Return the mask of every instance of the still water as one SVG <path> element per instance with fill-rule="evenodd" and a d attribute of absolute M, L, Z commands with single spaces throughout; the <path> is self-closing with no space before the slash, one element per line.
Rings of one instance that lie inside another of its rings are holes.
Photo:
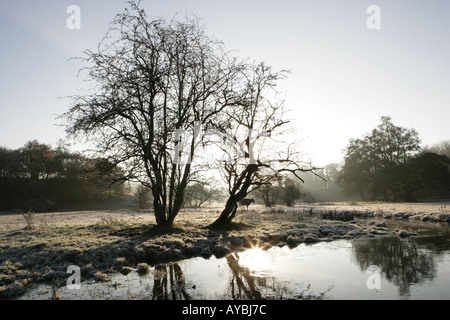
<path fill-rule="evenodd" d="M 403 239 L 395 237 L 359 240 L 343 240 L 307 245 L 303 244 L 291 249 L 287 247 L 274 247 L 266 251 L 255 248 L 218 259 L 213 257 L 209 259 L 193 258 L 152 267 L 145 276 L 132 272 L 127 275 L 115 274 L 109 283 L 81 282 L 81 289 L 70 290 L 66 287 L 58 288 L 62 299 L 239 299 L 427 299 L 450 299 L 450 229 L 448 224 L 422 224 L 408 223 L 402 227 L 419 232 L 418 236 Z M 51 287 L 41 285 L 24 295 L 21 299 L 50 299 L 52 294 Z"/>

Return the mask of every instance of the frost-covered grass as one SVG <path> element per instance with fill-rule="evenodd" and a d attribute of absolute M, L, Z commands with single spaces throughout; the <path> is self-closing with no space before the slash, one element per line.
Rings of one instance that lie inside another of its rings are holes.
<path fill-rule="evenodd" d="M 354 204 L 341 207 L 335 205 L 319 206 L 306 205 L 289 208 L 266 208 L 255 206 L 247 210 L 240 210 L 231 229 L 213 230 L 204 227 L 215 221 L 220 212 L 220 208 L 198 209 L 186 209 L 179 213 L 174 226 L 162 228 L 156 226 L 152 212 L 118 211 L 98 211 L 74 213 L 35 214 L 33 223 L 35 228 L 29 228 L 29 223 L 20 215 L 0 215 L 0 298 L 13 298 L 22 294 L 30 284 L 45 282 L 56 285 L 63 285 L 69 276 L 66 272 L 70 264 L 80 267 L 82 279 L 92 278 L 98 281 L 109 281 L 108 273 L 117 272 L 128 273 L 133 270 L 145 271 L 147 266 L 197 256 L 208 258 L 213 255 L 221 257 L 235 250 L 240 250 L 257 245 L 266 248 L 276 245 L 280 246 L 284 245 L 295 246 L 302 243 L 391 234 L 384 226 L 367 225 L 351 222 L 338 221 L 341 212 L 349 212 L 349 207 L 353 208 L 356 216 L 366 215 L 371 216 L 390 214 L 395 217 L 395 213 L 377 205 L 368 210 Z M 441 215 L 447 214 L 443 205 L 437 213 Z"/>

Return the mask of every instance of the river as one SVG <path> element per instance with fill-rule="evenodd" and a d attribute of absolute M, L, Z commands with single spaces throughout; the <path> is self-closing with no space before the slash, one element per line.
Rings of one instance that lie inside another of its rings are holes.
<path fill-rule="evenodd" d="M 285 247 L 273 247 L 266 251 L 256 247 L 242 252 L 231 254 L 223 258 L 193 258 L 161 265 L 152 266 L 147 274 L 140 276 L 135 270 L 127 275 L 113 274 L 111 282 L 86 281 L 81 283 L 81 288 L 69 290 L 66 285 L 58 289 L 62 299 L 82 300 L 103 299 L 147 299 L 158 300 L 191 299 L 223 299 L 227 300 L 254 299 L 334 299 L 345 300 L 386 299 L 390 300 L 409 299 L 450 299 L 450 226 L 445 223 L 419 223 L 392 221 L 386 221 L 389 226 L 393 228 L 400 224 L 402 228 L 417 232 L 417 236 L 402 238 L 392 236 L 368 239 L 342 240 L 312 244 L 302 244 L 294 248 Z M 21 299 L 50 299 L 52 295 L 52 287 L 45 285 L 40 285 L 28 291 Z"/>

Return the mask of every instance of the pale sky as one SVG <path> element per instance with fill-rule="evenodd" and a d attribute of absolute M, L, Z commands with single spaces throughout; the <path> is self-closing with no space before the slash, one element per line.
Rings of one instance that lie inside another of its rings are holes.
<path fill-rule="evenodd" d="M 143 0 L 142 6 L 150 18 L 162 17 L 170 19 L 177 15 L 193 14 L 203 19 L 209 35 L 223 41 L 228 49 L 256 61 L 264 61 L 278 70 L 291 69 L 289 78 L 280 83 L 279 90 L 286 90 L 286 104 L 291 110 L 306 155 L 318 166 L 341 161 L 344 149 L 350 138 L 360 138 L 379 124 L 381 116 L 391 116 L 394 124 L 418 130 L 423 145 L 436 143 L 450 138 L 450 2 L 446 0 L 284 0 L 270 1 L 252 0 L 226 1 L 204 0 L 167 1 Z M 108 23 L 127 6 L 123 0 L 70 0 L 0 0 L 0 146 L 19 148 L 32 138 L 55 146 L 59 139 L 65 138 L 64 130 L 56 116 L 68 110 L 68 101 L 62 97 L 74 94 L 86 84 L 77 75 L 81 64 L 69 58 L 81 55 L 83 49 L 94 49 L 108 29 Z M 80 29 L 69 30 L 65 22 L 70 17 L 66 10 L 71 4 L 80 7 Z M 380 7 L 380 29 L 368 29 L 367 20 L 372 16 L 366 10 L 371 4 Z"/>

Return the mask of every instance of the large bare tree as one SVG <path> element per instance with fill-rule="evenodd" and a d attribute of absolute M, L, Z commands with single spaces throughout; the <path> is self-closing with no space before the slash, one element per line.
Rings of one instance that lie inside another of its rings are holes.
<path fill-rule="evenodd" d="M 114 165 L 122 164 L 127 173 L 127 179 L 138 181 L 152 190 L 155 216 L 158 225 L 171 225 L 183 204 L 183 194 L 192 172 L 192 161 L 196 152 L 199 139 L 195 133 L 201 125 L 208 129 L 216 116 L 225 108 L 236 103 L 236 97 L 233 93 L 233 86 L 236 82 L 235 78 L 241 68 L 236 59 L 230 57 L 219 42 L 208 37 L 197 19 L 188 17 L 183 21 L 149 20 L 139 4 L 132 1 L 124 13 L 117 15 L 104 39 L 100 42 L 96 51 L 87 50 L 80 59 L 87 64 L 87 77 L 92 84 L 90 88 L 74 97 L 70 110 L 64 115 L 68 121 L 67 132 L 72 135 L 85 135 L 92 141 L 96 141 L 96 151 Z"/>

